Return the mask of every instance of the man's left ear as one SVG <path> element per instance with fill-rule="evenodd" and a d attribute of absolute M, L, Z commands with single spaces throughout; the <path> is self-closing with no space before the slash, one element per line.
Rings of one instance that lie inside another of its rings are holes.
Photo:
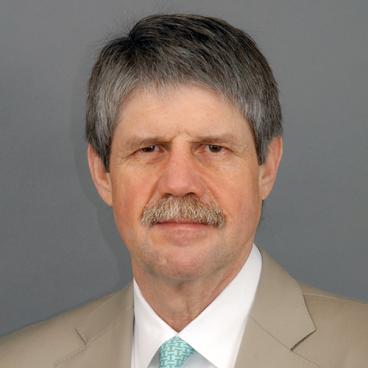
<path fill-rule="evenodd" d="M 283 142 L 282 137 L 276 137 L 271 140 L 268 146 L 266 159 L 264 163 L 260 167 L 259 185 L 260 191 L 260 195 L 262 200 L 266 199 L 271 192 L 276 179 L 277 174 L 280 162 L 282 157 L 283 147 Z"/>

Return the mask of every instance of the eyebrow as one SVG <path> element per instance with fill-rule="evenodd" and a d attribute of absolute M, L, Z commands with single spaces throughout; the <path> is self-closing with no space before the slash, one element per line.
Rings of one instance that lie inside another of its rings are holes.
<path fill-rule="evenodd" d="M 214 134 L 216 135 L 211 135 L 201 136 L 194 140 L 199 143 L 226 143 L 239 144 L 239 142 L 237 142 L 237 137 L 232 134 L 217 134 L 219 135 Z"/>

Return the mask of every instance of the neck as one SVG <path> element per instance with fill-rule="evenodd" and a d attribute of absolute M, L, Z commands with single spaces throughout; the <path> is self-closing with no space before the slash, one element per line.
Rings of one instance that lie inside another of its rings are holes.
<path fill-rule="evenodd" d="M 179 332 L 200 314 L 207 306 L 213 302 L 216 298 L 236 276 L 248 258 L 251 248 L 250 248 L 244 257 L 240 257 L 229 267 L 199 278 L 194 280 L 180 281 L 158 277 L 149 273 L 141 272 L 132 264 L 133 275 L 139 287 L 144 298 L 159 317 L 167 323 L 170 327 Z"/>

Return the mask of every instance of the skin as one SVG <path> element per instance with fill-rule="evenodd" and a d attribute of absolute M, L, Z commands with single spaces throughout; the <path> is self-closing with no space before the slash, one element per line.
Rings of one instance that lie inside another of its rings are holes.
<path fill-rule="evenodd" d="M 112 208 L 118 230 L 131 255 L 132 272 L 145 298 L 158 315 L 176 331 L 180 331 L 212 302 L 238 273 L 249 255 L 261 214 L 261 202 L 271 193 L 282 154 L 282 140 L 279 136 L 271 141 L 266 161 L 262 166 L 258 164 L 254 140 L 248 123 L 235 106 L 218 93 L 208 89 L 188 84 L 157 90 L 148 88 L 136 90 L 124 103 L 113 136 L 109 172 L 106 172 L 101 160 L 91 146 L 88 147 L 88 160 L 93 181 L 102 199 Z M 141 218 L 144 207 L 167 195 L 181 197 L 190 194 L 204 203 L 214 202 L 225 213 L 225 225 L 220 228 L 208 225 L 193 224 L 187 221 L 163 223 L 150 226 L 141 224 Z"/>

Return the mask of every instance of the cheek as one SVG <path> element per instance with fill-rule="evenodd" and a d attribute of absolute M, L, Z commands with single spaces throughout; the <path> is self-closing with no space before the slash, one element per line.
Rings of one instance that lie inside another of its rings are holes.
<path fill-rule="evenodd" d="M 227 225 L 225 229 L 225 235 L 226 241 L 232 245 L 232 249 L 236 251 L 236 249 L 242 249 L 244 245 L 254 241 L 254 239 L 257 229 L 260 217 L 260 202 L 253 196 L 246 196 L 250 193 L 243 193 L 243 195 L 233 199 L 233 206 L 229 210 L 229 214 L 227 220 Z"/>
<path fill-rule="evenodd" d="M 146 202 L 147 197 L 145 194 L 146 185 L 142 184 L 137 180 L 133 180 L 128 178 L 120 177 L 119 180 L 113 181 L 112 202 L 113 212 L 118 226 L 121 230 L 128 231 L 139 223 L 141 214 Z"/>
<path fill-rule="evenodd" d="M 243 175 L 242 178 L 235 178 L 231 181 L 228 182 L 229 186 L 223 186 L 222 197 L 223 208 L 228 216 L 228 220 L 238 226 L 248 227 L 248 224 L 251 228 L 258 222 L 258 218 L 260 214 L 261 202 L 258 183 L 256 176 L 251 176 L 251 179 L 245 180 Z"/>
<path fill-rule="evenodd" d="M 258 196 L 252 195 L 248 196 L 244 192 L 243 195 L 240 195 L 232 199 L 232 205 L 228 210 L 230 218 L 233 222 L 242 224 L 245 226 L 256 221 L 257 221 L 258 216 L 261 202 L 259 201 Z"/>

